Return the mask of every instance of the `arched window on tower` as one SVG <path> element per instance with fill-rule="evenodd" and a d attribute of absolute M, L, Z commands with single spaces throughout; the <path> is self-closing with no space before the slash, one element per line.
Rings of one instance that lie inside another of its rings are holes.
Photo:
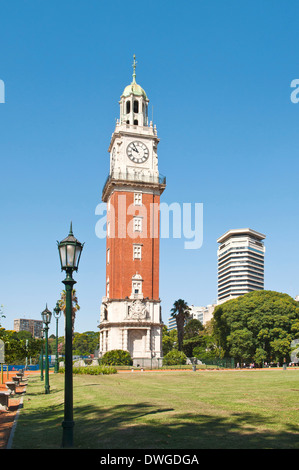
<path fill-rule="evenodd" d="M 141 275 L 140 275 L 136 273 L 132 278 L 132 297 L 134 298 L 138 298 L 142 297 L 142 280 L 143 282 Z"/>
<path fill-rule="evenodd" d="M 127 101 L 126 104 L 126 114 L 130 113 L 130 101 Z"/>
<path fill-rule="evenodd" d="M 139 111 L 139 104 L 137 100 L 134 100 L 134 104 L 133 107 L 134 105 L 133 111 L 134 109 L 134 113 L 138 113 Z"/>
<path fill-rule="evenodd" d="M 135 119 L 134 121 L 134 125 L 138 125 L 138 120 Z"/>
<path fill-rule="evenodd" d="M 104 318 L 102 319 L 107 320 L 108 320 L 108 312 L 106 306 L 104 309 L 104 316 L 103 314 Z"/>

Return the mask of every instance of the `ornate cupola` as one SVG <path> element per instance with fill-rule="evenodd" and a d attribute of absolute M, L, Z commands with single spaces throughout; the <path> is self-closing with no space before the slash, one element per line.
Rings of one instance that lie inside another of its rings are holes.
<path fill-rule="evenodd" d="M 133 71 L 133 80 L 130 85 L 126 86 L 122 94 L 120 102 L 120 121 L 122 124 L 126 124 L 142 126 L 148 126 L 148 105 L 149 101 L 145 92 L 141 86 L 136 83 L 136 66 L 137 64 L 135 55 L 134 54 Z"/>

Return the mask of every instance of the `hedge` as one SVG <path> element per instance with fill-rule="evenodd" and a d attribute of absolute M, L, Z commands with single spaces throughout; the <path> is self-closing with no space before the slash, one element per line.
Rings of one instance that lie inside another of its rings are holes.
<path fill-rule="evenodd" d="M 117 372 L 116 368 L 109 366 L 84 366 L 80 367 L 73 367 L 73 374 L 78 374 L 97 375 L 103 375 L 116 374 Z M 60 367 L 59 370 L 60 373 L 64 373 L 66 368 Z"/>

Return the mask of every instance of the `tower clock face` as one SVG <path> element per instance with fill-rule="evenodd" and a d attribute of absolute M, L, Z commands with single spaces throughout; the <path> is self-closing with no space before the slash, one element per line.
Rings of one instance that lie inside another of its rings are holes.
<path fill-rule="evenodd" d="M 127 147 L 127 154 L 130 160 L 135 163 L 144 163 L 149 157 L 149 151 L 146 145 L 140 141 L 132 141 Z"/>

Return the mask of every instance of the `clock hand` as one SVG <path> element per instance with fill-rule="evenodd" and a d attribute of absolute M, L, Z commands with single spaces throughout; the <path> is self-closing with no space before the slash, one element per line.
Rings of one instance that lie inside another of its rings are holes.
<path fill-rule="evenodd" d="M 139 153 L 134 143 L 133 145 L 134 147 L 134 151 L 138 153 Z"/>

